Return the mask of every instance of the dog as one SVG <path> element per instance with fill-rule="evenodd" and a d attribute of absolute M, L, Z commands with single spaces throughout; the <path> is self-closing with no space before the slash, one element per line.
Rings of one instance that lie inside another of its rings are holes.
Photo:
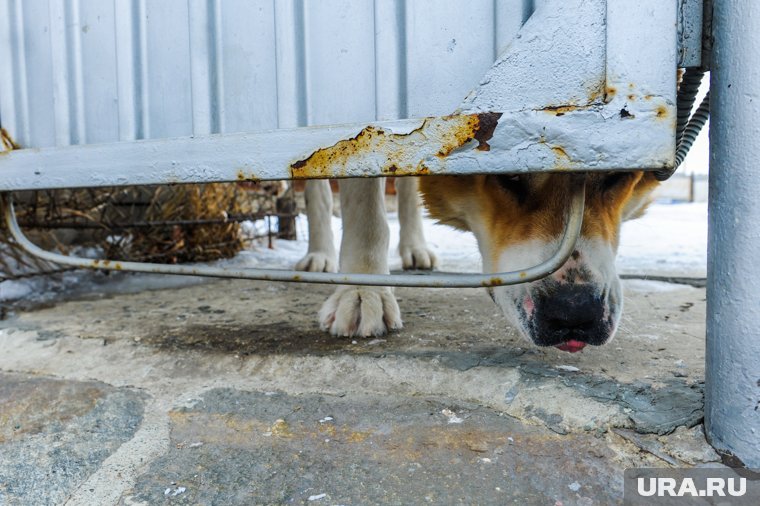
<path fill-rule="evenodd" d="M 651 200 L 652 191 L 659 183 L 652 173 L 642 171 L 585 174 L 586 192 L 584 218 L 581 235 L 571 255 L 561 268 L 546 278 L 526 284 L 488 288 L 489 294 L 513 327 L 530 342 L 541 347 L 553 346 L 563 351 L 577 352 L 589 345 L 598 346 L 609 342 L 616 334 L 623 307 L 622 289 L 614 265 L 622 222 L 642 215 Z M 423 200 L 431 216 L 443 224 L 474 233 L 476 237 L 486 273 L 512 271 L 526 268 L 545 260 L 557 249 L 570 196 L 571 178 L 580 176 L 564 173 L 535 173 L 515 175 L 425 176 L 418 179 Z M 381 179 L 347 179 L 340 182 L 340 197 L 343 219 L 343 230 L 339 261 L 339 272 L 388 273 L 388 252 L 389 233 L 384 204 L 384 186 Z M 399 307 L 390 287 L 339 286 L 319 310 L 320 328 L 337 336 L 379 336 L 402 327 Z M 315 216 L 320 222 L 329 224 L 329 216 Z"/>

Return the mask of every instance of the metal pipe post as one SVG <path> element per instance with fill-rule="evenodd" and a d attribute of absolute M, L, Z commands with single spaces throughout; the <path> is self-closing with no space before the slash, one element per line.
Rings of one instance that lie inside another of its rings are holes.
<path fill-rule="evenodd" d="M 708 440 L 719 450 L 735 455 L 748 467 L 760 468 L 760 278 L 757 274 L 757 263 L 760 247 L 760 1 L 721 0 L 714 2 L 713 33 L 714 39 L 711 82 L 710 172 L 707 308 L 706 391 L 705 424 Z"/>

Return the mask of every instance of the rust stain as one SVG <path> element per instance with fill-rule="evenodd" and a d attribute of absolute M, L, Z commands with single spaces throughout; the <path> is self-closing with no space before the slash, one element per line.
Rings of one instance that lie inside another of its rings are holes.
<path fill-rule="evenodd" d="M 6 129 L 0 127 L 0 142 L 2 143 L 3 149 L 0 154 L 4 154 L 9 152 L 13 150 L 21 149 L 21 146 L 15 142 Z"/>
<path fill-rule="evenodd" d="M 370 430 L 360 431 L 353 430 L 348 425 L 342 425 L 338 426 L 334 424 L 331 423 L 327 424 L 320 424 L 316 433 L 310 433 L 307 431 L 303 431 L 307 435 L 316 438 L 321 437 L 325 435 L 342 442 L 355 443 L 361 443 L 367 440 L 374 433 Z"/>
<path fill-rule="evenodd" d="M 571 105 L 552 106 L 548 106 L 541 109 L 540 110 L 556 116 L 562 116 L 567 113 L 570 112 L 585 108 L 586 106 L 581 106 L 570 104 Z"/>
<path fill-rule="evenodd" d="M 508 438 L 501 425 L 495 422 L 478 422 L 471 427 L 454 425 L 432 426 L 428 424 L 396 425 L 380 430 L 374 427 L 337 424 L 321 424 L 315 427 L 314 422 L 292 421 L 292 433 L 290 437 L 276 437 L 272 430 L 271 422 L 237 415 L 215 413 L 170 411 L 169 416 L 172 423 L 172 442 L 179 448 L 186 448 L 189 441 L 201 440 L 207 445 L 241 449 L 266 447 L 270 446 L 293 451 L 307 450 L 320 452 L 329 444 L 333 448 L 335 443 L 352 444 L 361 447 L 375 458 L 402 464 L 426 458 L 437 458 L 442 461 L 448 458 L 468 460 L 492 452 L 508 454 L 512 445 L 523 449 L 528 461 L 536 455 L 548 454 L 567 443 L 556 435 L 515 432 Z M 328 449 L 326 455 L 339 455 L 342 449 Z"/>
<path fill-rule="evenodd" d="M 628 98 L 629 101 L 634 101 L 636 98 L 637 97 L 633 94 L 629 94 L 627 98 Z"/>
<path fill-rule="evenodd" d="M 483 151 L 491 150 L 488 142 L 492 137 L 502 113 L 481 113 L 479 114 L 443 116 L 424 119 L 422 125 L 408 133 L 398 134 L 387 131 L 381 127 L 367 126 L 354 137 L 339 141 L 332 146 L 316 150 L 307 157 L 291 164 L 290 169 L 291 177 L 296 179 L 340 177 L 347 175 L 348 164 L 373 156 L 378 157 L 382 174 L 400 176 L 404 175 L 425 174 L 431 172 L 422 160 L 434 155 L 443 158 L 472 141 L 478 141 L 477 149 Z"/>
<path fill-rule="evenodd" d="M 107 259 L 103 260 L 95 259 L 90 262 L 91 267 L 98 268 L 98 269 L 102 268 L 106 269 L 110 267 L 112 263 L 113 263 L 113 270 L 122 270 L 123 268 L 122 264 L 118 262 L 112 262 L 113 261 Z"/>
<path fill-rule="evenodd" d="M 86 415 L 108 394 L 98 386 L 88 383 L 79 384 L 66 380 L 54 380 L 43 378 L 11 378 L 4 378 L 0 388 L 0 442 L 17 440 L 32 434 L 48 431 L 58 431 L 70 421 Z"/>
<path fill-rule="evenodd" d="M 342 140 L 330 147 L 317 150 L 308 157 L 291 164 L 290 173 L 295 178 L 325 178 L 340 175 L 333 170 L 340 165 L 345 165 L 350 158 L 366 150 L 381 147 L 384 140 L 385 130 L 372 126 L 367 126 L 353 138 Z"/>
<path fill-rule="evenodd" d="M 289 426 L 285 420 L 281 419 L 277 419 L 271 427 L 270 431 L 273 436 L 288 438 L 293 436 Z"/>
<path fill-rule="evenodd" d="M 211 414 L 201 413 L 170 411 L 169 417 L 178 433 L 191 433 L 196 434 L 202 431 L 204 443 L 211 444 L 228 444 L 242 447 L 250 443 L 253 434 L 263 434 L 269 432 L 270 426 L 259 420 L 249 420 L 236 415 L 215 413 Z"/>
<path fill-rule="evenodd" d="M 553 146 L 551 149 L 554 154 L 559 158 L 563 158 L 569 160 L 571 159 L 565 149 L 560 146 Z"/>
<path fill-rule="evenodd" d="M 247 176 L 243 169 L 238 169 L 236 175 L 237 181 L 242 182 L 250 182 L 257 183 L 261 181 L 261 179 L 257 177 L 252 173 Z"/>
<path fill-rule="evenodd" d="M 346 435 L 345 440 L 346 442 L 357 443 L 361 443 L 365 441 L 373 434 L 369 431 L 351 431 Z"/>
<path fill-rule="evenodd" d="M 570 156 L 564 148 L 560 146 L 556 145 L 550 147 L 556 158 L 554 166 L 554 170 L 562 171 L 567 170 L 573 168 L 573 161 Z"/>
<path fill-rule="evenodd" d="M 650 94 L 644 95 L 643 99 L 649 101 L 652 100 L 654 97 L 654 95 Z"/>
<path fill-rule="evenodd" d="M 475 132 L 477 128 L 478 121 L 476 117 L 470 116 L 461 127 L 451 130 L 451 139 L 443 143 L 436 155 L 440 158 L 445 158 L 454 150 L 462 146 L 474 138 Z"/>
<path fill-rule="evenodd" d="M 297 445 L 322 443 L 327 435 L 329 439 L 344 443 L 364 443 L 374 435 L 373 429 L 356 430 L 348 425 L 321 424 L 315 428 L 300 421 L 296 421 L 291 424 L 283 419 L 277 419 L 272 423 L 235 414 L 170 411 L 169 416 L 174 426 L 174 433 L 179 434 L 202 434 L 205 443 L 244 446 L 256 444 L 256 438 L 271 438 L 272 443 L 282 443 L 293 442 Z"/>
<path fill-rule="evenodd" d="M 507 438 L 504 434 L 493 430 L 483 429 L 466 430 L 449 428 L 433 427 L 427 427 L 423 430 L 408 430 L 404 439 L 400 431 L 394 431 L 394 443 L 385 446 L 394 454 L 398 454 L 406 460 L 417 460 L 435 451 L 441 451 L 447 454 L 462 455 L 482 454 L 492 448 L 500 447 L 507 444 Z"/>
<path fill-rule="evenodd" d="M 324 435 L 331 436 L 329 437 L 334 438 L 338 433 L 336 426 L 332 423 L 328 424 L 319 424 L 318 429 L 319 434 Z"/>
<path fill-rule="evenodd" d="M 481 151 L 490 151 L 490 146 L 487 141 L 491 139 L 502 115 L 502 113 L 497 113 L 490 112 L 486 113 L 481 113 L 477 115 L 478 119 L 478 124 L 473 136 L 479 143 L 477 149 Z"/>
<path fill-rule="evenodd" d="M 617 92 L 616 88 L 612 86 L 606 86 L 605 91 L 605 103 L 608 103 L 612 101 Z"/>
<path fill-rule="evenodd" d="M 422 162 L 420 162 L 416 167 L 414 171 L 415 174 L 424 175 L 430 174 L 430 169 Z"/>
<path fill-rule="evenodd" d="M 668 114 L 668 110 L 667 107 L 663 105 L 659 105 L 656 109 L 656 117 L 660 119 L 666 118 Z"/>

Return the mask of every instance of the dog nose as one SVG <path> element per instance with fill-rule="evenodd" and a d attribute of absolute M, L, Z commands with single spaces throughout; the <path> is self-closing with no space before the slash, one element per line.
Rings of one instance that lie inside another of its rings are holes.
<path fill-rule="evenodd" d="M 556 330 L 566 329 L 584 331 L 588 329 L 593 325 L 597 315 L 596 309 L 600 304 L 589 290 L 564 290 L 552 298 L 551 302 L 547 304 L 541 316 L 546 320 L 546 325 L 550 328 Z"/>
<path fill-rule="evenodd" d="M 548 293 L 539 296 L 536 305 L 536 311 L 535 315 L 540 336 L 546 345 L 557 345 L 570 341 L 593 344 L 600 344 L 603 323 L 603 301 L 591 285 L 563 285 Z"/>

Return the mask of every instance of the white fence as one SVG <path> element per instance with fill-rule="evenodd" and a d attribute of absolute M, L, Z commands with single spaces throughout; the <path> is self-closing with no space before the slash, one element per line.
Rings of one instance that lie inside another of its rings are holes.
<path fill-rule="evenodd" d="M 220 133 L 247 132 L 312 125 L 364 122 L 451 113 L 479 80 L 533 10 L 532 0 L 163 0 L 0 0 L 0 121 L 22 147 L 42 147 Z"/>
<path fill-rule="evenodd" d="M 708 194 L 708 178 L 706 174 L 688 174 L 676 173 L 669 179 L 661 184 L 654 194 L 656 200 L 666 200 L 678 202 L 707 202 Z"/>

